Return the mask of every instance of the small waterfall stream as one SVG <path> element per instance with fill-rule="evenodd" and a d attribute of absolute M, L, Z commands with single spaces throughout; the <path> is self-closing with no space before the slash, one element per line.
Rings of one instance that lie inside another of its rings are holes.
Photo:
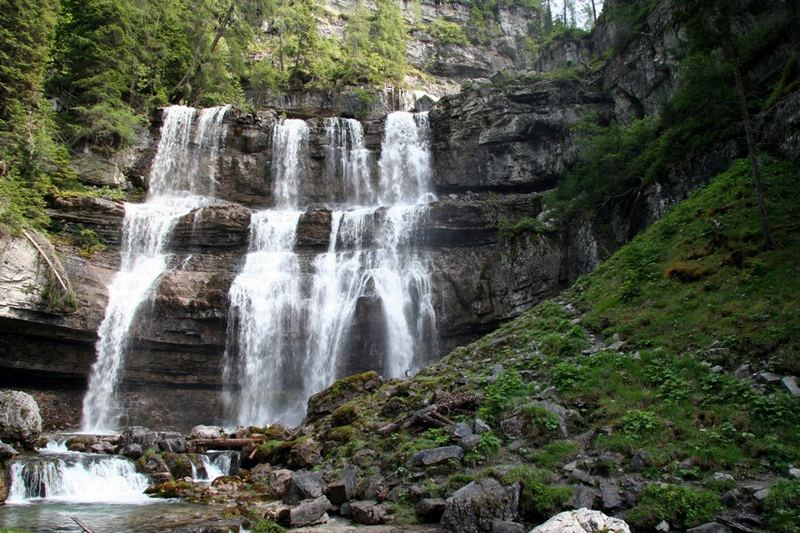
<path fill-rule="evenodd" d="M 179 218 L 194 209 L 212 202 L 216 172 L 217 156 L 223 132 L 222 120 L 228 107 L 218 107 L 205 109 L 198 113 L 196 109 L 183 106 L 172 106 L 165 110 L 161 136 L 150 175 L 150 184 L 147 200 L 140 204 L 126 203 L 123 231 L 121 267 L 108 288 L 109 296 L 104 318 L 99 329 L 96 347 L 97 359 L 91 370 L 88 389 L 83 401 L 82 430 L 88 432 L 104 432 L 115 428 L 119 411 L 117 392 L 123 368 L 128 335 L 139 308 L 151 293 L 153 287 L 168 266 L 168 258 L 163 249 L 173 227 Z"/>

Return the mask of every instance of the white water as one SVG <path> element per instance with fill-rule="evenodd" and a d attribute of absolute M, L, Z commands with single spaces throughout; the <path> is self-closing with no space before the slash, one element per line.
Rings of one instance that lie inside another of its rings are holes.
<path fill-rule="evenodd" d="M 100 326 L 96 345 L 97 359 L 91 370 L 88 389 L 83 401 L 82 428 L 85 432 L 107 432 L 114 429 L 121 409 L 117 396 L 130 330 L 140 306 L 150 295 L 156 282 L 167 268 L 168 258 L 164 248 L 173 227 L 180 217 L 199 207 L 211 203 L 216 175 L 217 157 L 223 131 L 222 122 L 227 107 L 208 108 L 199 113 L 194 108 L 175 106 L 165 109 L 161 136 L 150 175 L 148 199 L 142 204 L 126 204 L 123 231 L 121 267 L 108 288 L 109 296 L 104 318 Z"/>
<path fill-rule="evenodd" d="M 238 452 L 224 451 L 209 451 L 205 454 L 201 455 L 201 460 L 205 476 L 199 477 L 196 467 L 192 464 L 192 477 L 194 481 L 203 482 L 210 482 L 218 477 L 230 475 L 234 456 Z"/>
<path fill-rule="evenodd" d="M 84 503 L 146 503 L 152 500 L 142 492 L 149 486 L 147 477 L 136 472 L 133 463 L 124 458 L 114 456 L 86 454 L 48 454 L 34 459 L 12 461 L 10 469 L 10 489 L 7 504 L 24 504 L 38 501 Z"/>
<path fill-rule="evenodd" d="M 285 120 L 274 131 L 273 190 L 276 206 L 282 209 L 258 213 L 252 216 L 250 252 L 230 291 L 229 345 L 226 355 L 226 382 L 235 381 L 240 387 L 237 399 L 229 402 L 229 412 L 237 424 L 300 423 L 309 397 L 336 380 L 345 357 L 359 354 L 345 353 L 358 304 L 365 298 L 379 300 L 385 332 L 385 360 L 370 362 L 390 377 L 401 377 L 415 370 L 433 350 L 435 323 L 427 261 L 414 247 L 412 237 L 430 199 L 430 155 L 427 139 L 427 116 L 400 112 L 387 116 L 378 184 L 370 173 L 370 155 L 365 146 L 362 124 L 350 119 L 326 120 L 327 165 L 330 200 L 345 209 L 333 212 L 329 248 L 313 260 L 313 277 L 307 290 L 300 286 L 301 264 L 294 248 L 307 157 L 308 127 L 303 121 Z"/>

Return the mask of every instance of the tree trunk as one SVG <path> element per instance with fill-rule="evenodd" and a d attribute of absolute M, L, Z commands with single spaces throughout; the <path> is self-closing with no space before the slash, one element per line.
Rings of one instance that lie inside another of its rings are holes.
<path fill-rule="evenodd" d="M 593 21 L 593 24 L 596 25 L 597 21 L 597 13 L 596 4 L 595 0 L 591 0 L 591 5 Z"/>
<path fill-rule="evenodd" d="M 729 44 L 728 49 L 728 54 L 732 61 L 733 66 L 736 90 L 738 96 L 741 109 L 749 155 L 752 168 L 757 202 L 765 244 L 770 249 L 775 248 L 775 242 L 769 225 L 762 183 L 762 178 L 760 166 L 757 155 L 752 126 L 750 118 L 738 56 Z"/>
<path fill-rule="evenodd" d="M 562 0 L 563 14 L 563 24 L 566 29 L 567 26 L 567 0 Z"/>
<path fill-rule="evenodd" d="M 187 83 L 191 76 L 199 70 L 213 53 L 226 29 L 231 22 L 233 13 L 236 3 L 232 1 L 229 6 L 224 16 L 221 20 L 218 28 L 209 50 L 196 61 L 193 64 L 174 88 L 171 92 L 174 94 Z"/>

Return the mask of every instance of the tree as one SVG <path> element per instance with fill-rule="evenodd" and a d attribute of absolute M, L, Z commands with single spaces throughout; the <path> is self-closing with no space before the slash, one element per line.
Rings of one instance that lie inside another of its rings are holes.
<path fill-rule="evenodd" d="M 735 89 L 738 99 L 753 176 L 755 192 L 765 245 L 774 249 L 775 245 L 768 218 L 762 182 L 762 175 L 758 159 L 754 133 L 748 105 L 743 76 L 737 35 L 742 33 L 737 14 L 744 11 L 738 0 L 684 0 L 678 9 L 678 16 L 686 25 L 691 41 L 690 45 L 695 49 L 707 52 L 720 50 L 732 67 Z"/>

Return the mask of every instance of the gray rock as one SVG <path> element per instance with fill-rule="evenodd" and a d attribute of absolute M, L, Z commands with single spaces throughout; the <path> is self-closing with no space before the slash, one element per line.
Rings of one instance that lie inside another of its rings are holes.
<path fill-rule="evenodd" d="M 221 426 L 213 426 L 199 425 L 191 429 L 190 436 L 193 439 L 216 439 L 224 436 L 224 432 Z"/>
<path fill-rule="evenodd" d="M 492 524 L 491 533 L 525 533 L 526 531 L 525 527 L 521 524 L 517 522 L 496 520 Z"/>
<path fill-rule="evenodd" d="M 667 533 L 671 530 L 669 523 L 665 522 L 667 521 L 662 520 L 659 524 L 656 525 L 655 530 L 661 533 Z"/>
<path fill-rule="evenodd" d="M 130 459 L 135 460 L 142 456 L 145 453 L 140 444 L 133 443 L 125 446 L 121 449 L 120 454 Z"/>
<path fill-rule="evenodd" d="M 120 436 L 120 444 L 123 448 L 130 444 L 139 444 L 144 451 L 156 448 L 159 437 L 159 433 L 140 426 L 132 426 L 125 429 Z"/>
<path fill-rule="evenodd" d="M 283 502 L 289 504 L 294 504 L 306 499 L 316 499 L 325 494 L 326 485 L 320 474 L 313 472 L 305 472 L 301 471 L 293 473 L 287 485 L 286 491 L 283 497 Z"/>
<path fill-rule="evenodd" d="M 344 517 L 348 517 L 352 516 L 352 507 L 349 501 L 344 503 L 339 506 L 339 514 Z"/>
<path fill-rule="evenodd" d="M 636 451 L 630 461 L 630 466 L 635 470 L 640 471 L 645 469 L 647 465 L 647 456 L 645 452 L 641 450 Z"/>
<path fill-rule="evenodd" d="M 494 520 L 509 521 L 517 520 L 519 503 L 519 488 L 518 484 L 508 487 L 504 487 L 491 477 L 481 481 L 474 481 L 458 490 L 446 500 L 445 510 L 441 519 L 441 523 L 445 530 L 463 533 L 476 533 L 490 530 Z"/>
<path fill-rule="evenodd" d="M 328 485 L 326 493 L 330 501 L 335 505 L 340 505 L 350 500 L 355 493 L 357 482 L 357 471 L 354 466 L 349 465 L 344 468 L 338 480 Z"/>
<path fill-rule="evenodd" d="M 288 527 L 298 527 L 316 524 L 324 523 L 328 521 L 328 517 L 327 512 L 331 505 L 328 499 L 324 495 L 312 500 L 307 500 L 290 509 L 283 509 L 280 513 L 278 519 L 281 524 Z"/>
<path fill-rule="evenodd" d="M 157 443 L 159 449 L 166 452 L 185 453 L 189 450 L 187 444 L 185 437 L 179 433 L 175 432 L 164 432 L 159 434 L 159 439 Z"/>
<path fill-rule="evenodd" d="M 760 501 L 761 501 L 765 500 L 769 494 L 770 490 L 769 488 L 764 488 L 754 492 L 753 497 Z"/>
<path fill-rule="evenodd" d="M 746 378 L 750 376 L 752 371 L 750 365 L 745 363 L 740 366 L 735 370 L 733 374 L 735 378 L 742 379 Z"/>
<path fill-rule="evenodd" d="M 771 372 L 760 372 L 756 377 L 759 382 L 770 385 L 776 384 L 781 381 L 781 377 Z"/>
<path fill-rule="evenodd" d="M 480 435 L 472 434 L 462 439 L 458 442 L 458 446 L 462 448 L 465 452 L 470 451 L 476 448 L 480 445 L 482 439 Z"/>
<path fill-rule="evenodd" d="M 464 455 L 464 450 L 458 446 L 446 446 L 432 449 L 423 450 L 414 454 L 411 460 L 411 465 L 419 467 L 426 467 L 442 463 L 451 460 L 461 461 Z"/>
<path fill-rule="evenodd" d="M 697 526 L 687 530 L 687 533 L 730 533 L 730 529 L 725 526 L 716 522 L 712 522 Z"/>
<path fill-rule="evenodd" d="M 42 422 L 38 405 L 32 396 L 20 391 L 0 391 L 0 439 L 11 442 L 18 442 L 29 448 L 34 448 L 37 441 L 41 435 L 42 429 Z"/>
<path fill-rule="evenodd" d="M 599 511 L 593 511 L 585 509 L 564 512 L 556 515 L 546 522 L 532 529 L 529 533 L 630 533 L 630 527 L 623 521 L 619 519 L 610 517 Z"/>
<path fill-rule="evenodd" d="M 378 525 L 384 522 L 387 512 L 384 506 L 374 501 L 355 501 L 350 502 L 351 510 L 351 516 L 354 523 L 366 525 Z"/>
<path fill-rule="evenodd" d="M 11 446 L 7 444 L 0 442 L 0 462 L 10 459 L 19 453 Z"/>
<path fill-rule="evenodd" d="M 588 509 L 592 509 L 596 500 L 598 497 L 598 493 L 596 489 L 583 485 L 574 485 L 574 493 L 569 505 L 571 507 L 575 509 L 580 509 L 584 508 Z"/>
<path fill-rule="evenodd" d="M 470 436 L 474 433 L 468 424 L 462 422 L 454 425 L 451 431 L 452 435 L 455 439 L 460 440 Z"/>
<path fill-rule="evenodd" d="M 441 498 L 426 498 L 419 501 L 416 506 L 416 514 L 422 521 L 432 523 L 439 522 L 445 510 L 446 501 Z"/>
<path fill-rule="evenodd" d="M 783 386 L 792 396 L 796 397 L 800 397 L 800 386 L 798 386 L 795 376 L 786 376 L 782 378 L 781 382 Z"/>
<path fill-rule="evenodd" d="M 474 422 L 474 432 L 479 434 L 482 433 L 491 431 L 491 427 L 484 421 L 480 418 L 476 418 Z"/>
<path fill-rule="evenodd" d="M 724 372 L 724 368 L 721 366 L 717 365 L 712 367 L 708 370 L 712 373 L 719 374 Z"/>
<path fill-rule="evenodd" d="M 609 345 L 607 349 L 613 351 L 618 351 L 625 345 L 625 341 L 616 341 Z"/>
<path fill-rule="evenodd" d="M 734 477 L 732 475 L 725 473 L 721 472 L 717 472 L 713 474 L 713 479 L 718 482 L 726 482 L 735 481 Z"/>
<path fill-rule="evenodd" d="M 800 468 L 792 467 L 788 469 L 788 475 L 792 478 L 800 478 Z"/>
<path fill-rule="evenodd" d="M 740 504 L 740 500 L 741 492 L 737 489 L 732 489 L 722 494 L 720 498 L 722 503 L 729 508 L 737 508 Z"/>
<path fill-rule="evenodd" d="M 387 491 L 385 480 L 382 476 L 376 474 L 361 480 L 357 485 L 356 494 L 359 499 L 366 500 L 374 500 L 384 496 Z"/>
<path fill-rule="evenodd" d="M 604 479 L 600 481 L 600 487 L 601 497 L 603 505 L 603 509 L 610 511 L 620 509 L 622 506 L 622 501 L 619 483 L 615 480 L 611 479 Z"/>

